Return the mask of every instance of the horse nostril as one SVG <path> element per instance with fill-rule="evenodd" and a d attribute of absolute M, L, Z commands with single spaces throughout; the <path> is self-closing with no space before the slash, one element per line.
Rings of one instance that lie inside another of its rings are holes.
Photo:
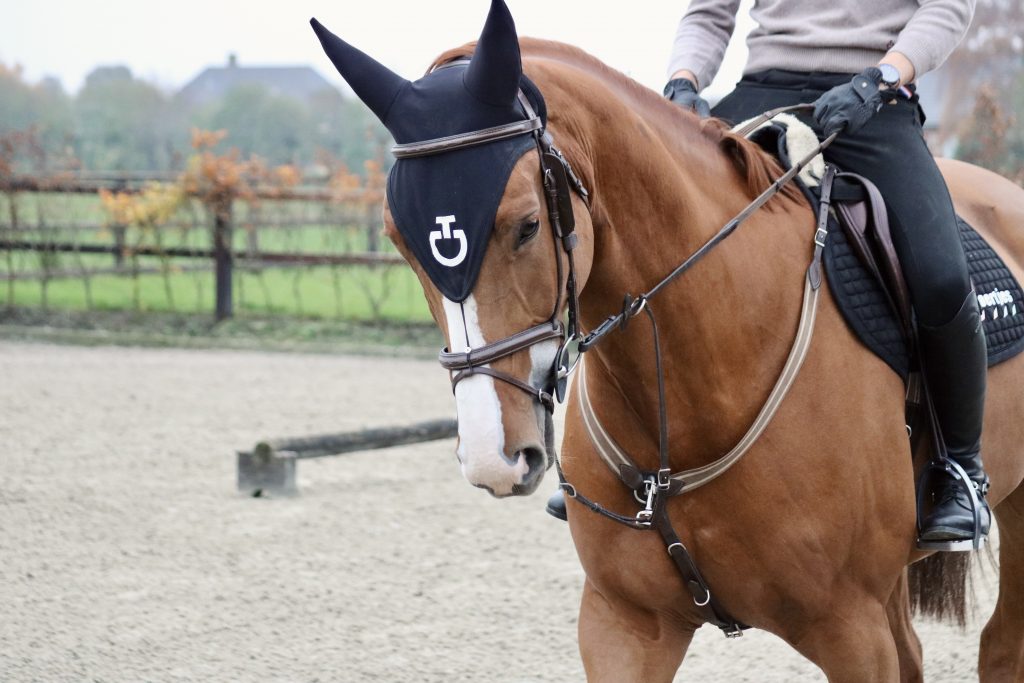
<path fill-rule="evenodd" d="M 528 495 L 536 489 L 543 477 L 548 464 L 544 449 L 537 446 L 531 446 L 516 451 L 514 459 L 516 470 L 521 471 L 521 463 L 525 462 L 527 470 L 521 477 L 520 482 L 512 486 L 512 495 Z"/>
<path fill-rule="evenodd" d="M 546 469 L 546 458 L 543 450 L 536 447 L 528 447 L 517 452 L 517 460 L 520 455 L 524 456 L 528 467 L 528 472 L 524 480 L 531 480 Z"/>

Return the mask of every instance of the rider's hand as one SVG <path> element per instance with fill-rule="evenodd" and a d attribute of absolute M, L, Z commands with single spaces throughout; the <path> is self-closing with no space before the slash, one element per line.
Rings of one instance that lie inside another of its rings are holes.
<path fill-rule="evenodd" d="M 707 101 L 700 97 L 695 84 L 687 78 L 677 78 L 669 81 L 664 90 L 664 96 L 673 102 L 685 108 L 695 111 L 701 119 L 710 117 L 710 107 Z"/>
<path fill-rule="evenodd" d="M 814 104 L 814 118 L 823 129 L 826 137 L 845 128 L 845 134 L 851 135 L 857 132 L 881 109 L 884 100 L 891 96 L 892 91 L 881 90 L 882 72 L 876 67 L 869 67 L 855 77 L 848 83 L 837 86 L 826 92 Z"/>

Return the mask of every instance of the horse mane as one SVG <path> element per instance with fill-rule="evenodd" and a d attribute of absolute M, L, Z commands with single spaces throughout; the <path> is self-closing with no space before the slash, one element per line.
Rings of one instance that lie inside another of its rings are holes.
<path fill-rule="evenodd" d="M 745 181 L 748 193 L 754 198 L 770 186 L 784 171 L 776 159 L 755 143 L 732 132 L 728 124 L 719 119 L 712 118 L 701 121 L 700 130 L 704 136 L 715 143 L 718 147 L 730 160 Z M 784 196 L 799 203 L 803 201 L 802 195 L 796 184 L 791 182 L 782 186 L 777 196 Z M 770 211 L 774 204 L 770 202 L 765 205 Z"/>
<path fill-rule="evenodd" d="M 686 142 L 692 144 L 711 144 L 729 160 L 744 182 L 746 191 L 752 197 L 756 197 L 784 172 L 777 160 L 754 143 L 733 133 L 728 125 L 720 119 L 702 119 L 665 99 L 633 79 L 610 67 L 594 56 L 575 46 L 560 42 L 531 38 L 519 38 L 524 57 L 550 58 L 596 72 L 612 83 L 626 96 L 642 102 L 654 112 L 687 120 L 688 125 L 674 127 L 673 132 L 681 131 L 691 137 Z M 434 59 L 426 73 L 453 60 L 472 56 L 477 42 L 473 42 L 447 50 Z M 787 183 L 776 196 L 802 202 L 802 195 L 795 184 Z M 765 207 L 770 209 L 775 201 L 771 201 Z"/>

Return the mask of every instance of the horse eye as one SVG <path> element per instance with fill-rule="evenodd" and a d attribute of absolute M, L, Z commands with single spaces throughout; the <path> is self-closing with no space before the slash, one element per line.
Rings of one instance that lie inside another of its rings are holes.
<path fill-rule="evenodd" d="M 538 220 L 533 220 L 523 224 L 520 229 L 518 244 L 521 246 L 531 239 L 537 234 L 540 225 Z"/>

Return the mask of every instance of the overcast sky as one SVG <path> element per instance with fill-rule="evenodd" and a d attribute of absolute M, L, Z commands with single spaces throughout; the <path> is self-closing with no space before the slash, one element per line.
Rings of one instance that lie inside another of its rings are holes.
<path fill-rule="evenodd" d="M 5 4 L 0 27 L 0 63 L 22 65 L 30 81 L 49 75 L 58 77 L 71 93 L 79 89 L 87 73 L 98 65 L 125 64 L 137 75 L 156 82 L 169 91 L 176 90 L 207 66 L 225 64 L 229 53 L 237 53 L 240 65 L 312 65 L 338 86 L 342 82 L 322 52 L 307 22 L 314 15 L 334 32 L 408 78 L 417 78 L 437 53 L 478 37 L 490 0 L 148 0 L 14 0 Z M 676 26 L 688 0 L 636 0 L 627 3 L 586 0 L 507 0 L 520 34 L 557 40 L 577 45 L 659 92 L 666 79 L 666 66 Z M 712 92 L 722 95 L 738 79 L 746 54 L 743 38 L 752 25 L 743 19 Z M 745 17 L 751 0 L 747 0 L 741 13 Z"/>

